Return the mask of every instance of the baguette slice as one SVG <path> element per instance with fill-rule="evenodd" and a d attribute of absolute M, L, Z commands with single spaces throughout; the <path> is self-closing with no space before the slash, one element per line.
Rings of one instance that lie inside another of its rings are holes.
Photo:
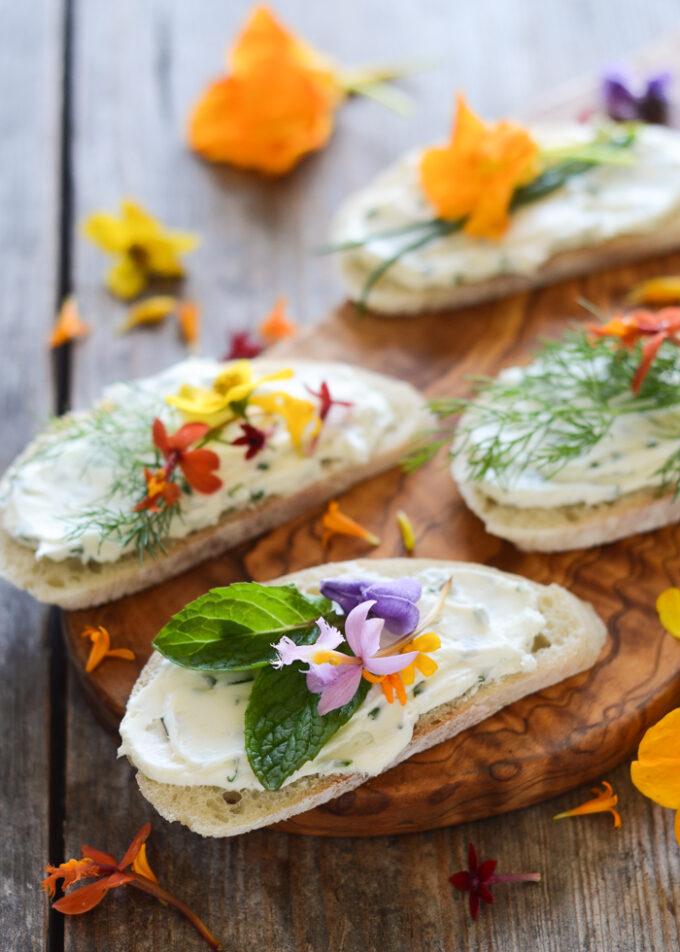
<path fill-rule="evenodd" d="M 513 212 L 508 232 L 496 243 L 465 237 L 460 232 L 439 238 L 409 252 L 388 267 L 371 289 L 366 304 L 372 311 L 386 316 L 403 317 L 431 311 L 445 311 L 476 305 L 680 248 L 680 132 L 656 126 L 642 126 L 631 152 L 635 164 L 621 167 L 597 166 L 539 200 Z M 367 278 L 408 242 L 403 238 L 377 240 L 355 248 L 351 243 L 434 218 L 419 184 L 419 151 L 403 156 L 365 188 L 350 197 L 340 209 L 332 231 L 332 242 L 350 246 L 340 253 L 340 273 L 351 301 L 361 301 Z M 539 124 L 532 130 L 538 142 L 548 148 L 588 140 L 597 130 L 582 123 Z"/>
<path fill-rule="evenodd" d="M 291 495 L 273 496 L 256 507 L 224 515 L 216 525 L 195 531 L 182 539 L 170 539 L 165 542 L 165 554 L 155 559 L 147 557 L 141 565 L 136 552 L 125 554 L 115 562 L 81 562 L 77 557 L 58 561 L 48 558 L 36 559 L 32 548 L 17 541 L 0 526 L 0 577 L 29 592 L 38 600 L 72 610 L 98 605 L 149 587 L 174 576 L 205 560 L 272 529 L 327 501 L 356 484 L 397 465 L 430 422 L 422 395 L 409 384 L 362 368 L 351 368 L 363 385 L 381 391 L 399 410 L 396 423 L 389 433 L 383 434 L 376 455 L 361 465 L 334 465 L 324 478 L 305 486 Z M 0 498 L 11 470 L 40 445 L 39 435 L 17 459 L 0 483 Z M 269 367 L 274 363 L 294 369 L 311 365 L 310 361 L 263 361 Z"/>
<path fill-rule="evenodd" d="M 538 595 L 538 607 L 546 620 L 539 644 L 532 649 L 537 661 L 536 670 L 507 675 L 496 681 L 487 682 L 460 697 L 429 711 L 417 721 L 412 739 L 389 767 L 454 736 L 522 697 L 552 685 L 592 666 L 601 652 L 606 636 L 605 626 L 590 606 L 556 584 L 546 586 L 529 582 Z M 300 778 L 276 791 L 230 790 L 215 786 L 182 786 L 156 782 L 138 770 L 137 781 L 143 795 L 165 819 L 182 823 L 203 836 L 232 836 L 275 823 L 319 805 L 359 786 L 370 778 L 364 773 L 321 777 L 314 775 Z M 393 578 L 410 576 L 435 566 L 451 572 L 455 582 L 456 570 L 481 569 L 506 579 L 519 578 L 494 569 L 462 563 L 421 559 L 387 559 L 321 565 L 275 580 L 271 584 L 294 582 L 304 590 L 317 590 L 321 579 L 336 576 L 349 566 L 355 567 L 368 577 L 374 572 Z M 132 692 L 131 699 L 152 681 L 162 663 L 161 655 L 154 653 L 142 672 Z"/>

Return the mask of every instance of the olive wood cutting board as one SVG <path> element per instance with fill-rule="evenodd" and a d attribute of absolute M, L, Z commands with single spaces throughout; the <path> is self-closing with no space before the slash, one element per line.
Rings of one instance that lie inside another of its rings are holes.
<path fill-rule="evenodd" d="M 209 588 L 244 579 L 266 580 L 319 563 L 366 556 L 385 557 L 403 554 L 395 513 L 405 509 L 416 528 L 416 556 L 475 561 L 520 574 L 543 583 L 558 582 L 594 605 L 609 627 L 609 637 L 599 662 L 591 670 L 516 703 L 450 741 L 422 753 L 333 802 L 286 822 L 285 829 L 315 834 L 368 835 L 421 830 L 500 813 L 540 801 L 604 774 L 632 751 L 645 728 L 672 707 L 680 695 L 680 643 L 662 630 L 653 607 L 659 591 L 680 580 L 680 528 L 675 526 L 598 548 L 557 554 L 527 554 L 488 534 L 463 504 L 443 460 L 408 476 L 394 469 L 353 488 L 340 499 L 342 509 L 381 536 L 381 545 L 369 551 L 361 541 L 337 536 L 325 550 L 321 545 L 320 510 L 313 511 L 255 541 L 149 590 L 94 609 L 66 613 L 65 626 L 70 654 L 100 717 L 114 730 L 123 712 L 127 696 L 150 651 L 151 640 L 172 614 Z M 406 321 L 359 317 L 348 305 L 280 351 L 303 357 L 348 360 L 410 380 L 432 398 L 468 392 L 467 374 L 495 374 L 501 367 L 526 359 L 536 335 L 556 335 L 577 311 L 573 302 L 580 293 L 602 303 L 614 288 L 621 293 L 636 276 L 655 272 L 650 263 L 606 276 L 600 276 L 474 310 Z M 132 648 L 137 661 L 107 660 L 89 676 L 83 673 L 90 642 L 79 635 L 86 623 L 106 626 L 116 646 Z M 680 271 L 680 254 L 664 261 L 664 268 Z"/>
<path fill-rule="evenodd" d="M 258 539 L 156 587 L 95 609 L 64 613 L 64 628 L 70 657 L 100 720 L 116 731 L 131 689 L 151 650 L 151 640 L 173 613 L 210 588 L 245 579 L 264 581 L 320 563 L 368 556 L 391 557 L 404 554 L 395 515 L 405 509 L 415 526 L 418 557 L 475 561 L 526 576 L 540 583 L 558 582 L 592 604 L 608 626 L 609 635 L 600 659 L 591 670 L 519 701 L 453 739 L 416 756 L 340 798 L 279 825 L 287 831 L 320 835 L 373 835 L 425 830 L 494 815 L 539 802 L 590 780 L 599 779 L 633 751 L 644 730 L 680 700 L 680 643 L 662 630 L 653 607 L 660 590 L 680 582 L 680 527 L 674 526 L 601 547 L 556 554 L 528 554 L 486 533 L 480 521 L 466 509 L 443 460 L 409 476 L 396 469 L 360 484 L 340 497 L 341 508 L 382 537 L 380 546 L 369 551 L 361 541 L 336 536 L 328 548 L 322 547 L 319 508 Z M 279 355 L 348 361 L 411 381 L 430 398 L 468 394 L 470 375 L 495 374 L 504 366 L 527 360 L 537 336 L 561 334 L 569 320 L 584 317 L 576 302 L 583 296 L 604 309 L 621 301 L 634 281 L 664 273 L 680 273 L 680 253 L 561 284 L 480 307 L 406 320 L 361 316 L 348 304 L 305 333 L 278 348 Z M 131 647 L 137 659 L 132 663 L 110 658 L 89 676 L 84 670 L 90 642 L 79 637 L 84 625 L 107 626 L 116 647 Z M 542 104 L 534 115 L 574 116 L 593 98 L 582 83 Z M 645 67 L 671 62 L 680 45 L 678 36 L 641 60 Z"/>

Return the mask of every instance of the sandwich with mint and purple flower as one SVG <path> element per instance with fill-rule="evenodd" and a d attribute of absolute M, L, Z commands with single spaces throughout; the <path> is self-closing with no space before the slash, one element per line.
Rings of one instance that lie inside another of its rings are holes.
<path fill-rule="evenodd" d="M 422 559 L 374 559 L 317 566 L 266 584 L 240 582 L 205 593 L 173 617 L 154 640 L 155 651 L 134 687 L 121 728 L 121 751 L 136 768 L 140 791 L 167 820 L 178 820 L 204 836 L 229 836 L 278 822 L 341 795 L 422 750 L 446 740 L 512 702 L 592 666 L 601 651 L 607 632 L 592 608 L 556 584 L 546 586 L 481 565 Z"/>

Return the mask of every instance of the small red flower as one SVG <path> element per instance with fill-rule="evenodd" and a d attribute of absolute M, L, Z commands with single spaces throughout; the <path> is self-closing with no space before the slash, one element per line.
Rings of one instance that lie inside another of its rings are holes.
<path fill-rule="evenodd" d="M 319 400 L 320 404 L 318 413 L 322 422 L 325 420 L 333 405 L 348 407 L 354 406 L 352 402 L 335 400 L 331 397 L 329 387 L 324 380 L 321 384 L 319 393 L 313 390 L 308 386 L 304 385 L 308 392 Z"/>
<path fill-rule="evenodd" d="M 211 428 L 206 424 L 199 422 L 188 423 L 181 427 L 175 434 L 169 435 L 162 421 L 156 417 L 153 423 L 153 441 L 166 460 L 165 472 L 168 479 L 178 464 L 190 486 L 202 493 L 210 494 L 221 488 L 222 482 L 212 471 L 219 468 L 219 458 L 214 451 L 202 448 L 189 451 L 189 446 L 205 437 Z"/>
<path fill-rule="evenodd" d="M 234 332 L 231 336 L 229 349 L 222 359 L 225 360 L 244 359 L 248 359 L 256 357 L 265 349 L 265 345 L 252 338 L 249 331 Z"/>
<path fill-rule="evenodd" d="M 179 503 L 181 492 L 176 483 L 167 481 L 164 467 L 153 472 L 145 467 L 144 472 L 147 485 L 147 496 L 139 503 L 133 507 L 133 511 L 139 511 L 146 510 L 152 513 L 163 511 L 159 500 L 164 499 L 166 510 Z"/>
<path fill-rule="evenodd" d="M 477 852 L 473 844 L 469 844 L 468 857 L 468 869 L 459 872 L 452 875 L 449 880 L 455 888 L 470 893 L 469 900 L 470 913 L 473 920 L 477 919 L 480 903 L 492 904 L 495 899 L 489 887 L 502 882 L 539 882 L 541 877 L 539 873 L 523 874 L 512 874 L 494 875 L 498 860 L 490 859 L 479 864 Z"/>
<path fill-rule="evenodd" d="M 622 347 L 631 348 L 640 340 L 645 339 L 641 354 L 641 359 L 631 383 L 632 392 L 637 396 L 647 374 L 663 343 L 667 340 L 680 345 L 680 307 L 666 307 L 657 312 L 641 309 L 626 315 L 614 317 L 604 325 L 592 324 L 585 325 L 592 337 L 601 337 L 608 336 L 618 338 Z"/>
<path fill-rule="evenodd" d="M 230 445 L 237 446 L 248 446 L 245 456 L 245 460 L 250 460 L 260 452 L 266 445 L 268 434 L 264 431 L 246 422 L 240 424 L 242 435 L 236 439 L 232 441 Z"/>

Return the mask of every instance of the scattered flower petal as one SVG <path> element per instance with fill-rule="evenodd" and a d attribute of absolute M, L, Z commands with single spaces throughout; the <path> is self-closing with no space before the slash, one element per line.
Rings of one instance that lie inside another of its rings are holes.
<path fill-rule="evenodd" d="M 461 891 L 470 893 L 469 900 L 470 913 L 473 920 L 477 919 L 480 903 L 492 904 L 494 900 L 490 887 L 499 883 L 508 882 L 540 882 L 541 878 L 539 873 L 519 874 L 495 874 L 497 860 L 489 859 L 479 864 L 477 852 L 473 844 L 469 844 L 468 855 L 468 869 L 454 874 L 449 879 L 453 886 Z"/>
<path fill-rule="evenodd" d="M 606 812 L 611 813 L 614 818 L 614 825 L 617 829 L 621 827 L 621 819 L 616 807 L 618 799 L 611 786 L 608 782 L 602 781 L 602 790 L 596 787 L 590 789 L 596 796 L 592 799 L 571 810 L 560 813 L 554 816 L 553 819 L 557 819 Z"/>
<path fill-rule="evenodd" d="M 412 523 L 409 517 L 403 510 L 399 510 L 396 514 L 396 518 L 401 532 L 404 547 L 407 553 L 411 554 L 415 547 L 415 535 Z"/>
<path fill-rule="evenodd" d="M 633 347 L 639 340 L 644 340 L 640 362 L 631 383 L 631 391 L 637 396 L 660 348 L 666 340 L 680 345 L 680 307 L 666 307 L 656 312 L 640 309 L 625 315 L 616 315 L 604 324 L 587 324 L 586 328 L 592 337 L 612 336 L 619 339 L 621 347 L 628 348 Z"/>
<path fill-rule="evenodd" d="M 177 317 L 181 333 L 185 341 L 190 348 L 194 348 L 198 341 L 200 332 L 200 310 L 198 305 L 192 301 L 183 301 L 178 304 L 177 311 Z"/>
<path fill-rule="evenodd" d="M 250 331 L 235 332 L 231 335 L 229 349 L 222 359 L 226 361 L 241 359 L 248 359 L 256 357 L 265 349 L 265 345 L 250 337 Z"/>
<path fill-rule="evenodd" d="M 376 546 L 380 544 L 380 538 L 340 511 L 338 501 L 331 501 L 328 505 L 327 509 L 322 518 L 323 537 L 321 543 L 325 546 L 334 534 L 345 535 L 362 539 L 371 545 Z"/>
<path fill-rule="evenodd" d="M 251 397 L 250 402 L 252 406 L 258 407 L 266 413 L 278 415 L 283 418 L 294 446 L 300 454 L 303 450 L 303 445 L 306 438 L 313 440 L 318 434 L 321 428 L 321 422 L 312 403 L 308 401 L 300 399 L 281 391 L 265 395 Z"/>
<path fill-rule="evenodd" d="M 105 658 L 110 657 L 133 661 L 135 657 L 134 653 L 128 649 L 111 649 L 110 635 L 106 628 L 102 626 L 97 627 L 87 626 L 81 633 L 82 637 L 91 639 L 92 645 L 85 669 L 88 674 L 97 668 Z"/>
<path fill-rule="evenodd" d="M 641 83 L 641 92 L 635 92 L 628 77 L 617 71 L 605 75 L 602 82 L 602 99 L 607 116 L 616 121 L 639 121 L 660 124 L 667 124 L 669 119 L 669 89 L 673 78 L 669 70 L 650 75 Z"/>
<path fill-rule="evenodd" d="M 465 219 L 463 230 L 471 236 L 498 240 L 508 228 L 510 202 L 517 187 L 530 181 L 537 173 L 538 146 L 523 127 L 508 121 L 487 125 L 469 109 L 463 96 L 458 95 L 456 120 L 449 145 L 425 149 L 420 164 L 421 185 L 428 200 L 441 218 L 454 221 Z"/>
<path fill-rule="evenodd" d="M 55 348 L 75 339 L 86 336 L 90 333 L 91 327 L 81 320 L 76 301 L 73 296 L 69 296 L 64 301 L 49 338 L 49 344 L 51 348 Z"/>
<path fill-rule="evenodd" d="M 651 279 L 636 284 L 627 297 L 627 303 L 631 305 L 646 304 L 671 304 L 680 302 L 680 275 L 670 275 Z"/>
<path fill-rule="evenodd" d="M 171 314 L 176 311 L 178 304 L 176 297 L 164 295 L 159 295 L 147 298 L 130 308 L 125 322 L 121 328 L 121 332 L 126 332 L 137 326 L 144 325 L 152 325 L 161 323 Z"/>
<path fill-rule="evenodd" d="M 276 301 L 270 313 L 260 325 L 258 329 L 259 334 L 268 345 L 274 344 L 279 341 L 295 335 L 298 330 L 298 326 L 294 322 L 287 318 L 285 313 L 287 301 L 285 297 L 281 296 Z"/>
<path fill-rule="evenodd" d="M 114 263 L 107 276 L 106 284 L 111 293 L 125 300 L 133 299 L 146 287 L 150 277 L 156 276 L 174 278 L 183 277 L 182 255 L 194 249 L 198 243 L 198 237 L 193 233 L 169 230 L 136 203 L 126 198 L 122 203 L 119 217 L 104 213 L 94 213 L 84 223 L 83 234 L 104 251 L 114 256 Z"/>
<path fill-rule="evenodd" d="M 667 589 L 658 596 L 656 603 L 656 609 L 662 626 L 673 636 L 680 639 L 680 589 L 674 587 Z"/>
<path fill-rule="evenodd" d="M 235 446 L 246 446 L 245 460 L 249 460 L 256 456 L 266 445 L 268 434 L 264 431 L 245 422 L 240 424 L 242 435 L 236 439 L 231 441 L 230 445 Z"/>

